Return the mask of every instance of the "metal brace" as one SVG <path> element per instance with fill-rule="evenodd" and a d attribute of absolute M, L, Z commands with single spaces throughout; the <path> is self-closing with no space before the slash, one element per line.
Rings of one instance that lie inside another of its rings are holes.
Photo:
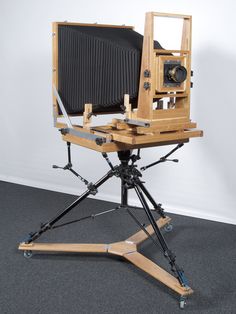
<path fill-rule="evenodd" d="M 59 94 L 54 84 L 53 86 L 53 91 L 58 103 L 61 110 L 66 121 L 66 123 L 69 128 L 73 128 L 73 126 L 69 117 L 64 106 Z"/>
<path fill-rule="evenodd" d="M 67 128 L 64 128 L 60 129 L 61 133 L 64 135 L 69 134 L 83 138 L 95 141 L 97 145 L 101 145 L 104 143 L 112 141 L 102 136 L 84 132 L 82 132 L 74 128 L 64 106 L 59 94 L 54 84 L 53 86 L 53 91 L 58 103 L 66 122 L 67 126 Z M 56 112 L 53 112 L 54 116 L 54 126 L 56 123 Z"/>
<path fill-rule="evenodd" d="M 126 118 L 125 120 L 124 118 L 124 122 L 126 122 L 126 123 L 139 126 L 148 127 L 150 126 L 150 123 L 144 121 L 131 119 Z"/>

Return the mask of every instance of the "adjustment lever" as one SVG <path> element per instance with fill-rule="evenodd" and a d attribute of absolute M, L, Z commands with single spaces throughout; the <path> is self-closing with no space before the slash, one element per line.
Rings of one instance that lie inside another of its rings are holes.
<path fill-rule="evenodd" d="M 180 161 L 177 159 L 165 159 L 165 161 L 167 161 L 176 162 L 176 163 Z"/>
<path fill-rule="evenodd" d="M 67 149 L 68 159 L 68 163 L 63 167 L 55 165 L 52 165 L 52 168 L 55 169 L 59 169 L 68 170 L 78 178 L 87 186 L 92 186 L 92 183 L 90 183 L 78 173 L 72 168 L 73 164 L 72 166 L 71 157 L 71 143 L 69 142 L 67 142 Z"/>
<path fill-rule="evenodd" d="M 185 144 L 181 143 L 179 144 L 172 150 L 167 154 L 159 159 L 159 160 L 148 165 L 140 168 L 141 171 L 144 171 L 149 168 L 160 163 L 168 161 L 176 162 L 176 163 L 180 161 L 177 159 L 168 159 L 169 156 L 174 153 L 177 149 L 181 148 L 181 147 Z"/>
<path fill-rule="evenodd" d="M 66 170 L 65 167 L 63 167 L 56 165 L 52 165 L 52 168 L 57 169 L 61 169 Z"/>
<path fill-rule="evenodd" d="M 72 168 L 72 164 L 68 163 L 67 165 L 63 167 L 55 165 L 52 166 L 52 168 L 56 169 L 69 170 L 71 172 L 83 182 L 84 182 L 86 186 L 87 184 L 88 186 L 89 182 L 79 174 Z"/>

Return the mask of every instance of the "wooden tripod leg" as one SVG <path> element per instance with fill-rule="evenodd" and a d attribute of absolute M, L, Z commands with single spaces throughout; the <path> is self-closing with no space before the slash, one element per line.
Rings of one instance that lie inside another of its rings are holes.
<path fill-rule="evenodd" d="M 133 252 L 123 255 L 123 257 L 132 263 L 136 266 L 164 284 L 168 287 L 176 292 L 182 296 L 184 296 L 189 295 L 193 293 L 192 289 L 188 287 L 182 287 L 177 279 L 166 271 L 150 260 L 138 252 L 136 251 L 137 252 Z"/>
<path fill-rule="evenodd" d="M 131 236 L 127 239 L 126 238 L 126 242 L 130 242 L 134 244 L 138 245 L 145 241 L 148 237 L 148 235 L 142 230 L 139 231 Z M 156 222 L 159 229 L 163 228 L 166 224 L 170 223 L 171 219 L 170 217 L 166 217 L 164 218 L 159 218 Z M 151 225 L 149 225 L 145 228 L 149 234 L 152 235 L 154 232 L 154 230 Z"/>
<path fill-rule="evenodd" d="M 19 250 L 28 251 L 36 251 L 57 252 L 71 252 L 92 253 L 107 253 L 108 249 L 108 244 L 89 244 L 85 243 L 81 244 L 73 243 L 32 243 L 28 244 L 22 243 L 19 246 Z"/>

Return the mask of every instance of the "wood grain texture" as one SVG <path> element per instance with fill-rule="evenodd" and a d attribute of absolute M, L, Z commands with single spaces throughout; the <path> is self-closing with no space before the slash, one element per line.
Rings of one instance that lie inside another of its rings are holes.
<path fill-rule="evenodd" d="M 153 109 L 152 111 L 153 96 L 154 92 L 152 78 L 154 74 L 154 70 L 153 41 L 153 14 L 150 12 L 146 13 L 145 24 L 143 44 L 141 65 L 140 74 L 139 92 L 138 97 L 138 105 L 137 118 L 152 119 L 152 115 Z M 144 71 L 150 71 L 150 77 L 144 77 Z M 146 89 L 144 87 L 144 83 L 150 83 L 150 88 Z"/>
<path fill-rule="evenodd" d="M 188 56 L 186 59 L 186 66 L 185 66 L 187 70 L 187 77 L 185 85 L 185 92 L 188 96 L 185 98 L 180 98 L 176 99 L 176 108 L 187 108 L 188 110 L 188 116 L 190 116 L 190 104 L 191 84 L 191 63 L 192 43 L 191 44 L 192 36 L 192 18 L 190 15 L 188 18 L 184 18 L 183 23 L 182 35 L 181 44 L 181 50 L 188 50 L 189 52 Z"/>
<path fill-rule="evenodd" d="M 166 141 L 159 141 L 141 144 L 129 144 L 118 142 L 114 142 L 106 143 L 102 145 L 101 146 L 96 144 L 95 141 L 88 140 L 77 136 L 69 135 L 62 136 L 62 139 L 67 142 L 94 150 L 98 152 L 116 152 L 118 151 L 142 148 L 154 147 L 159 146 L 169 145 L 181 143 L 187 143 L 189 140 L 189 138 Z"/>
<path fill-rule="evenodd" d="M 189 288 L 182 287 L 177 279 L 162 268 L 138 252 L 131 252 L 133 253 L 125 254 L 124 257 L 125 258 L 132 263 L 137 267 L 141 269 L 156 279 L 164 284 L 168 287 L 173 290 L 177 293 L 184 296 L 189 295 L 193 293 L 193 289 Z"/>
<path fill-rule="evenodd" d="M 92 104 L 85 104 L 84 108 L 83 119 L 83 128 L 89 129 L 91 127 L 92 119 Z"/>
<path fill-rule="evenodd" d="M 123 256 L 128 253 L 135 252 L 137 251 L 137 248 L 135 244 L 124 242 L 126 241 L 123 241 L 119 242 L 111 243 L 108 248 L 108 253 L 113 254 L 120 256 Z"/>
<path fill-rule="evenodd" d="M 181 287 L 177 279 L 166 271 L 138 252 L 135 244 L 127 242 L 128 240 L 125 241 L 117 242 L 109 244 L 92 244 L 60 243 L 32 243 L 28 244 L 22 243 L 19 246 L 19 250 L 28 251 L 54 252 L 77 253 L 107 253 L 122 256 L 133 264 L 147 273 L 167 286 L 176 292 L 181 295 L 190 295 L 194 291 L 190 288 Z"/>
<path fill-rule="evenodd" d="M 68 25 L 77 26 L 94 27 L 101 27 L 118 28 L 123 28 L 134 29 L 134 26 L 126 25 L 122 25 L 106 24 L 90 23 L 85 23 L 71 22 L 68 21 L 64 22 L 54 22 L 55 24 L 60 25 Z"/>
<path fill-rule="evenodd" d="M 129 242 L 137 245 L 140 244 L 145 241 L 148 237 L 146 233 L 142 230 L 140 230 L 127 239 L 126 238 L 126 243 L 127 241 Z M 159 218 L 156 222 L 159 228 L 162 228 L 171 221 L 171 218 L 167 217 L 165 218 Z M 149 225 L 145 228 L 150 235 L 154 234 L 154 230 L 151 225 Z"/>
<path fill-rule="evenodd" d="M 189 19 L 192 17 L 189 15 L 177 14 L 169 13 L 153 12 L 152 11 L 153 16 L 158 17 L 165 17 L 172 18 Z"/>
<path fill-rule="evenodd" d="M 140 134 L 152 133 L 170 131 L 183 130 L 189 129 L 196 128 L 196 123 L 190 122 L 186 123 L 175 123 L 164 125 L 160 125 L 152 126 L 148 128 L 138 127 L 137 129 L 137 133 Z"/>
<path fill-rule="evenodd" d="M 41 251 L 52 252 L 76 252 L 89 253 L 87 252 L 96 253 L 107 253 L 108 245 L 106 244 L 91 244 L 63 243 L 33 243 L 27 244 L 23 243 L 19 245 L 19 250 Z"/>

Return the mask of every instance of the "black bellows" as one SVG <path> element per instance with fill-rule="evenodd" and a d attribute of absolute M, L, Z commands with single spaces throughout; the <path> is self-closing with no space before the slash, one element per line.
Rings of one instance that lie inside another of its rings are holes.
<path fill-rule="evenodd" d="M 120 28 L 88 26 L 59 25 L 58 29 L 59 33 L 58 42 L 58 90 L 63 103 L 68 114 L 78 114 L 83 113 L 85 103 L 93 103 L 93 112 L 121 112 L 124 99 L 124 94 L 129 94 L 133 107 L 137 106 L 142 47 L 143 36 L 129 28 Z M 158 42 L 154 43 L 155 48 L 163 49 Z"/>

